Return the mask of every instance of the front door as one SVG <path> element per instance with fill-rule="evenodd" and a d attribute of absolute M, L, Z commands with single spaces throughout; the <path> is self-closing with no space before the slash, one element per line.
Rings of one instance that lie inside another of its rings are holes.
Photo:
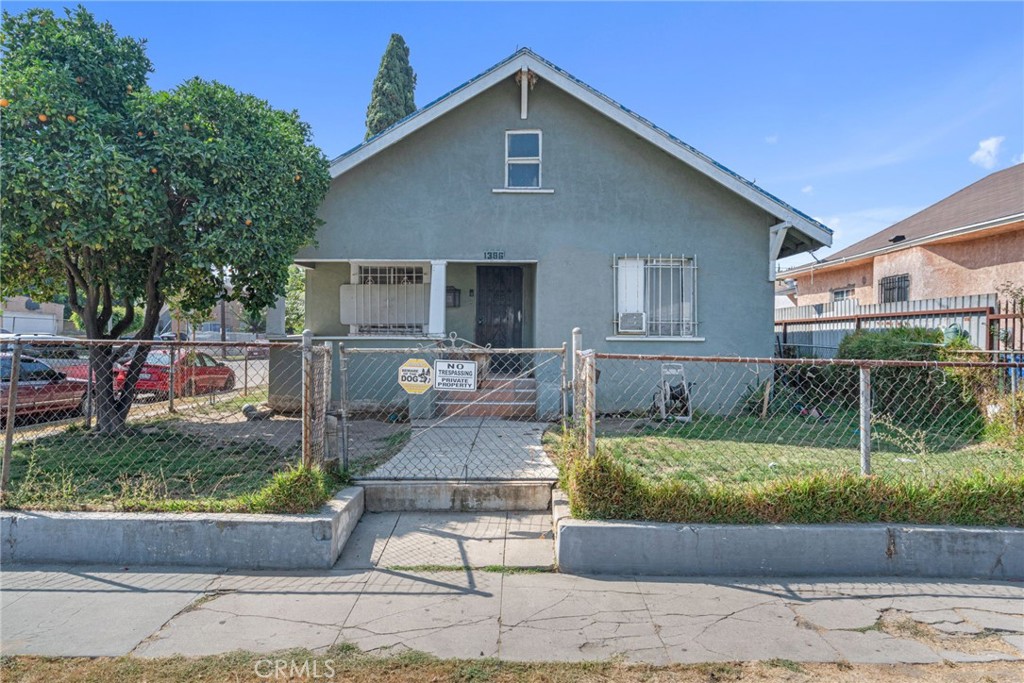
<path fill-rule="evenodd" d="M 523 343 L 523 269 L 518 266 L 477 266 L 477 322 L 475 332 L 475 343 L 482 346 L 489 345 L 493 348 L 521 348 Z M 492 361 L 492 370 L 517 371 L 519 365 L 518 358 L 495 358 L 499 367 L 495 368 Z"/>

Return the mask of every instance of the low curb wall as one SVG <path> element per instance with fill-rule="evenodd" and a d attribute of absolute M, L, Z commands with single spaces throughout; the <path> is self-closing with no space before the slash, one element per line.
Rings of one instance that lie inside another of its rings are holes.
<path fill-rule="evenodd" d="M 782 577 L 879 576 L 937 578 L 1024 579 L 1024 529 L 995 529 L 884 524 L 846 525 L 683 525 L 659 523 L 575 520 L 556 514 L 556 553 L 559 570 L 569 574 L 596 574 L 692 576 L 759 576 Z"/>
<path fill-rule="evenodd" d="M 361 487 L 349 487 L 342 490 L 317 513 L 294 515 L 221 513 L 144 513 L 9 511 L 0 512 L 0 538 L 5 563 L 160 565 L 206 566 L 233 569 L 326 569 L 333 566 L 364 509 L 364 495 Z"/>

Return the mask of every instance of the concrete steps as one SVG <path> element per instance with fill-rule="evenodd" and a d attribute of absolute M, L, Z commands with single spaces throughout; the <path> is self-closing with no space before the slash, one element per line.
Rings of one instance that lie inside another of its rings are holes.
<path fill-rule="evenodd" d="M 529 420 L 536 418 L 537 384 L 536 379 L 492 377 L 479 379 L 477 390 L 472 392 L 437 392 L 436 403 L 439 416 L 495 417 Z"/>
<path fill-rule="evenodd" d="M 364 489 L 365 509 L 370 512 L 421 511 L 486 512 L 519 511 L 544 511 L 550 508 L 555 480 L 521 481 L 407 481 L 363 480 L 355 483 Z"/>

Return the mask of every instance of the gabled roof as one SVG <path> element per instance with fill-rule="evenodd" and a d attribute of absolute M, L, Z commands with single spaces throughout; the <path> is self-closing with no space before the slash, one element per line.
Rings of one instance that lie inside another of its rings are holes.
<path fill-rule="evenodd" d="M 832 233 L 830 229 L 744 178 L 544 59 L 527 48 L 523 48 L 501 62 L 430 103 L 373 137 L 335 158 L 330 167 L 332 179 L 337 177 L 441 116 L 525 68 L 530 70 L 543 80 L 554 85 L 673 156 L 706 175 L 791 226 L 787 233 L 780 257 L 831 245 Z"/>
<path fill-rule="evenodd" d="M 991 174 L 911 216 L 897 223 L 815 263 L 781 272 L 778 277 L 790 277 L 795 274 L 832 267 L 869 257 L 978 231 L 997 228 L 1024 220 L 1024 163 Z"/>

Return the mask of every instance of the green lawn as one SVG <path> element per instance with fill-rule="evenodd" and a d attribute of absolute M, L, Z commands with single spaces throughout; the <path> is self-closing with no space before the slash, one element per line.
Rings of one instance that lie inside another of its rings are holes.
<path fill-rule="evenodd" d="M 12 451 L 12 479 L 6 506 L 57 509 L 104 508 L 143 504 L 147 501 L 174 499 L 226 499 L 257 491 L 269 481 L 273 474 L 296 462 L 299 454 L 255 439 L 241 441 L 217 438 L 216 434 L 192 434 L 181 429 L 180 420 L 162 415 L 148 426 L 133 425 L 131 432 L 114 437 L 92 435 L 80 427 L 72 427 L 59 434 L 17 444 Z"/>
<path fill-rule="evenodd" d="M 730 483 L 763 482 L 817 472 L 860 472 L 858 415 L 852 410 L 829 415 L 828 421 L 787 414 L 762 419 L 749 415 L 727 417 L 697 413 L 692 423 L 668 423 L 603 419 L 598 423 L 598 449 L 653 482 L 681 480 Z M 957 432 L 958 425 L 946 425 L 947 429 L 919 429 L 880 417 L 872 424 L 872 473 L 881 476 L 930 480 L 971 471 L 1024 471 L 1024 453 L 1010 446 L 971 439 Z"/>

